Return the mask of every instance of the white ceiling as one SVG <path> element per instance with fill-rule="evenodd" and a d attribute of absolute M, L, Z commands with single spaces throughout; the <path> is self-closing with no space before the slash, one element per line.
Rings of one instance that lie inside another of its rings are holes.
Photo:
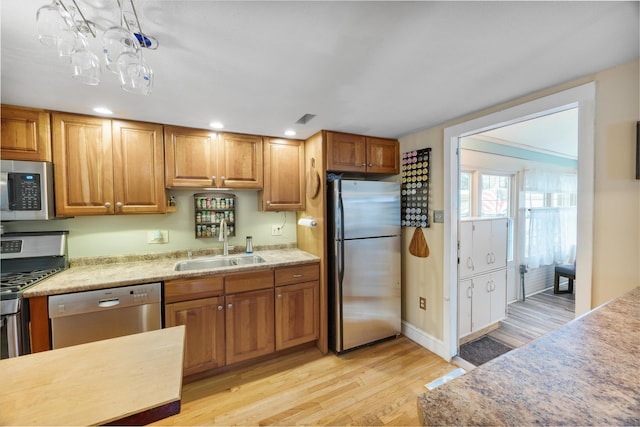
<path fill-rule="evenodd" d="M 475 135 L 474 138 L 511 146 L 515 146 L 527 149 L 574 159 L 578 158 L 578 108 L 573 108 L 505 126 Z"/>
<path fill-rule="evenodd" d="M 37 42 L 35 11 L 49 0 L 1 0 L 1 102 L 89 114 L 96 105 L 110 107 L 117 117 L 204 128 L 213 120 L 221 120 L 229 131 L 278 136 L 287 128 L 294 128 L 303 139 L 323 128 L 386 137 L 399 137 L 491 106 L 631 60 L 639 56 L 639 2 L 482 2 L 313 2 L 167 1 L 135 0 L 143 31 L 159 39 L 160 48 L 144 54 L 154 71 L 154 90 L 148 97 L 126 93 L 118 87 L 117 75 L 104 71 L 100 86 L 86 86 L 71 78 L 69 66 L 60 61 L 54 52 Z M 89 16 L 99 11 L 101 23 L 117 22 L 117 15 L 104 12 L 116 0 L 77 0 Z M 306 125 L 294 124 L 305 112 L 317 115 Z"/>

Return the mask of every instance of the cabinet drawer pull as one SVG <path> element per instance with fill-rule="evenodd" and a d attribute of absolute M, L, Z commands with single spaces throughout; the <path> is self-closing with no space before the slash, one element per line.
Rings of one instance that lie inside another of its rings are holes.
<path fill-rule="evenodd" d="M 293 274 L 292 277 L 295 278 L 301 278 L 305 276 L 302 274 Z"/>

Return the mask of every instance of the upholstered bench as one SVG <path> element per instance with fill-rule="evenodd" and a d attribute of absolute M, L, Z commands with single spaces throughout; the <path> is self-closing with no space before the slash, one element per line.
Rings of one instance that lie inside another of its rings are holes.
<path fill-rule="evenodd" d="M 569 293 L 573 293 L 573 283 L 575 279 L 575 264 L 570 264 L 568 265 L 559 265 L 555 267 L 554 288 L 554 294 Z M 559 281 L 560 277 L 566 277 L 568 280 L 568 285 L 567 290 L 560 290 L 559 285 Z"/>

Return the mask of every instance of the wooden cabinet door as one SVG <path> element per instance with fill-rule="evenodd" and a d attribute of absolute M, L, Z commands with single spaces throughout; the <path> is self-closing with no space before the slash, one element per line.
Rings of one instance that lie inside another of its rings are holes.
<path fill-rule="evenodd" d="M 274 289 L 256 291 L 225 296 L 226 304 L 226 356 L 227 364 L 238 362 L 274 352 Z"/>
<path fill-rule="evenodd" d="M 36 161 L 52 162 L 50 117 L 49 113 L 40 110 L 2 105 L 0 112 L 1 121 L 0 158 L 7 160 Z"/>
<path fill-rule="evenodd" d="M 261 209 L 265 211 L 284 211 L 291 210 L 296 211 L 305 209 L 305 176 L 304 153 L 304 141 L 269 138 L 265 140 L 264 153 L 264 188 L 259 196 Z"/>
<path fill-rule="evenodd" d="M 467 277 L 473 275 L 475 269 L 474 265 L 473 242 L 473 221 L 459 221 L 459 254 L 458 252 L 459 259 L 459 265 L 458 272 L 460 277 Z"/>
<path fill-rule="evenodd" d="M 218 187 L 262 189 L 263 185 L 263 144 L 261 136 L 239 134 L 223 133 L 219 136 L 218 149 L 218 174 L 221 178 L 215 182 Z"/>
<path fill-rule="evenodd" d="M 492 269 L 492 250 L 491 246 L 492 242 L 492 225 L 490 220 L 479 220 L 477 221 L 473 221 L 473 258 L 475 269 L 474 274 L 478 274 L 486 272 Z"/>
<path fill-rule="evenodd" d="M 110 120 L 86 116 L 58 113 L 52 113 L 53 129 L 53 154 L 55 181 L 56 216 L 94 215 L 99 214 L 114 214 L 112 137 Z"/>
<path fill-rule="evenodd" d="M 508 218 L 492 219 L 491 238 L 492 264 L 492 269 L 503 268 L 507 266 L 508 226 Z"/>
<path fill-rule="evenodd" d="M 222 366 L 225 364 L 225 314 L 223 297 L 214 297 L 188 301 L 166 304 L 165 317 L 167 327 L 186 325 L 184 364 L 184 375 L 188 375 Z"/>
<path fill-rule="evenodd" d="M 166 213 L 166 198 L 164 184 L 164 161 L 163 132 L 162 125 L 115 120 L 112 123 L 114 159 L 114 195 L 116 203 L 116 213 Z"/>
<path fill-rule="evenodd" d="M 280 350 L 318 339 L 319 323 L 319 281 L 276 287 L 275 316 L 275 328 L 276 350 Z"/>
<path fill-rule="evenodd" d="M 367 173 L 393 174 L 399 174 L 399 142 L 395 140 L 367 137 L 366 140 L 366 151 Z"/>
<path fill-rule="evenodd" d="M 472 307 L 472 331 L 477 331 L 490 325 L 491 323 L 491 299 L 493 286 L 492 285 L 492 277 L 490 273 L 477 276 L 471 279 L 473 288 Z"/>
<path fill-rule="evenodd" d="M 216 173 L 216 154 L 218 134 L 204 130 L 170 126 L 164 126 L 165 152 L 165 176 L 166 186 L 178 188 L 183 187 L 191 188 L 215 186 L 217 178 Z"/>
<path fill-rule="evenodd" d="M 458 337 L 464 337 L 472 332 L 472 311 L 473 285 L 471 279 L 459 280 L 458 295 Z"/>
<path fill-rule="evenodd" d="M 327 146 L 327 170 L 341 172 L 366 172 L 366 137 L 358 135 L 334 132 L 326 132 Z"/>
<path fill-rule="evenodd" d="M 492 274 L 491 308 L 490 321 L 494 323 L 505 318 L 507 314 L 507 288 L 506 269 L 497 271 Z"/>

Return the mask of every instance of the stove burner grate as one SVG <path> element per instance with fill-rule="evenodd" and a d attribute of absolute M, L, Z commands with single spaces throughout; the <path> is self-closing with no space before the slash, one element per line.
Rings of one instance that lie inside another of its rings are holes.
<path fill-rule="evenodd" d="M 37 270 L 26 272 L 3 273 L 0 279 L 0 291 L 3 295 L 9 292 L 18 292 L 58 272 L 62 271 L 62 268 L 55 269 Z"/>

